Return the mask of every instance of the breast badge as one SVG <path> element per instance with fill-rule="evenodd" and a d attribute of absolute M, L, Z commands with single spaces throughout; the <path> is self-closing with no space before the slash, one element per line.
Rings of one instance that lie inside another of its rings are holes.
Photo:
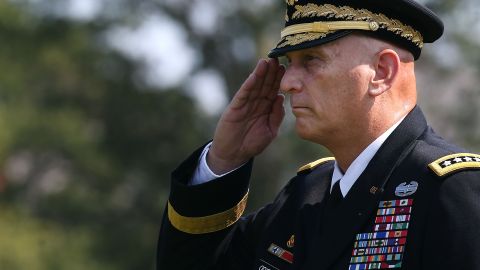
<path fill-rule="evenodd" d="M 291 264 L 293 263 L 293 253 L 290 252 L 272 243 L 269 247 L 267 251 L 279 258 Z"/>
<path fill-rule="evenodd" d="M 417 191 L 418 187 L 418 182 L 414 181 L 412 181 L 408 183 L 406 182 L 401 183 L 400 185 L 396 187 L 395 191 L 395 195 L 399 197 L 404 197 L 409 196 L 413 194 Z"/>
<path fill-rule="evenodd" d="M 400 199 L 402 200 L 381 201 L 378 207 L 377 214 L 375 218 L 375 224 L 372 232 L 360 233 L 356 235 L 356 239 L 352 253 L 348 270 L 375 269 L 391 269 L 400 268 L 402 264 L 402 260 L 407 238 L 411 211 L 412 211 L 413 199 Z"/>

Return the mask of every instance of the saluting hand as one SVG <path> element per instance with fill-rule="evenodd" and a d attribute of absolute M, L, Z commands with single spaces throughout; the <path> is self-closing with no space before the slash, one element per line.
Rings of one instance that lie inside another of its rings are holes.
<path fill-rule="evenodd" d="M 222 115 L 215 131 L 213 142 L 207 157 L 207 162 L 212 171 L 217 174 L 225 173 L 238 167 L 263 151 L 273 140 L 276 136 L 280 125 L 284 116 L 284 110 L 283 105 L 284 97 L 279 94 L 279 90 L 280 82 L 285 72 L 285 68 L 279 64 L 278 59 L 261 59 L 257 64 L 254 70 L 242 85 Z"/>

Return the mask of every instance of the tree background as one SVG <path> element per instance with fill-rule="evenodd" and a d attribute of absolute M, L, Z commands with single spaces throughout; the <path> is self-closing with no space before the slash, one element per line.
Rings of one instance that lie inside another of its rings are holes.
<path fill-rule="evenodd" d="M 25 269 L 153 269 L 158 230 L 169 190 L 169 174 L 191 151 L 210 139 L 220 112 L 260 57 L 264 57 L 277 40 L 283 24 L 283 1 L 263 0 L 241 1 L 198 0 L 0 0 L 0 269 L 10 270 Z M 480 151 L 480 52 L 480 10 L 473 0 L 433 0 L 424 2 L 444 19 L 446 30 L 444 37 L 433 45 L 426 45 L 422 57 L 417 63 L 420 104 L 434 128 L 445 137 L 473 151 Z M 324 149 L 298 139 L 293 130 L 293 120 L 287 105 L 287 118 L 282 126 L 279 138 L 256 160 L 248 212 L 268 203 L 300 165 L 329 154 Z"/>

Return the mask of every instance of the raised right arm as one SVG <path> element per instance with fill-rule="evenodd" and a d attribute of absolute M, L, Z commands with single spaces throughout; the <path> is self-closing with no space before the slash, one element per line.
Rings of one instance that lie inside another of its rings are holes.
<path fill-rule="evenodd" d="M 251 246 L 252 231 L 262 220 L 261 210 L 257 216 L 240 219 L 246 204 L 252 159 L 266 148 L 276 136 L 284 115 L 283 104 L 284 97 L 278 94 L 279 85 L 284 73 L 284 67 L 275 59 L 264 60 L 262 59 L 235 95 L 219 121 L 207 159 L 208 165 L 214 173 L 219 175 L 242 166 L 226 175 L 199 185 L 190 185 L 189 183 L 197 165 L 202 148 L 198 150 L 172 173 L 172 186 L 159 237 L 157 260 L 157 269 L 219 269 L 226 264 L 231 269 L 243 269 L 248 263 L 253 250 Z M 232 246 L 236 246 L 239 253 L 230 257 Z"/>

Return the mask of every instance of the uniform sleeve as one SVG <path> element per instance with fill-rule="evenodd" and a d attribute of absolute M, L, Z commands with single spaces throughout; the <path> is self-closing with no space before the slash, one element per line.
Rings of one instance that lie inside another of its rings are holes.
<path fill-rule="evenodd" d="M 207 160 L 207 155 L 211 146 L 212 142 L 209 142 L 203 149 L 199 158 L 199 161 L 192 177 L 188 183 L 190 185 L 198 185 L 226 175 L 236 170 L 244 165 L 243 163 L 243 165 L 228 172 L 220 175 L 218 175 L 211 171 L 211 170 L 207 163 L 206 158 Z"/>
<path fill-rule="evenodd" d="M 431 205 L 431 214 L 428 221 L 422 262 L 424 269 L 434 269 L 438 270 L 457 269 L 480 269 L 480 171 L 464 171 L 443 179 L 437 198 Z"/>
<path fill-rule="evenodd" d="M 165 270 L 170 269 L 224 269 L 223 264 L 236 264 L 240 269 L 244 269 L 242 264 L 248 264 L 248 252 L 252 250 L 249 244 L 253 237 L 251 232 L 255 222 L 264 210 L 260 211 L 256 214 L 245 218 L 241 218 L 247 201 L 249 180 L 252 166 L 252 161 L 231 173 L 199 185 L 187 185 L 196 167 L 202 148 L 195 152 L 172 173 L 171 191 L 163 219 L 159 237 L 157 256 L 157 269 Z"/>

